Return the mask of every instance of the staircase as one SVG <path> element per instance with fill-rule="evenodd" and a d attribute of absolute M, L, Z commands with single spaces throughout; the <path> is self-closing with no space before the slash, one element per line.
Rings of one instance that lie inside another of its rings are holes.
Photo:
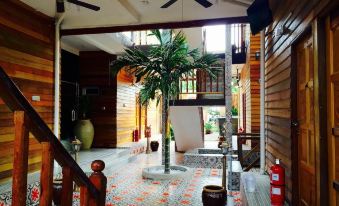
<path fill-rule="evenodd" d="M 27 185 L 28 159 L 28 147 L 29 133 L 30 131 L 42 146 L 42 158 L 40 176 L 40 199 L 39 201 L 41 206 L 48 206 L 52 205 L 53 193 L 53 179 L 54 159 L 62 168 L 63 180 L 62 178 L 61 205 L 68 206 L 72 206 L 73 190 L 73 182 L 80 187 L 80 206 L 105 206 L 107 178 L 102 172 L 105 167 L 105 163 L 100 160 L 96 160 L 91 163 L 92 174 L 88 177 L 72 157 L 65 149 L 57 138 L 24 96 L 15 84 L 4 71 L 0 66 L 0 97 L 14 114 L 14 128 L 15 132 L 13 170 L 12 176 L 13 180 L 12 189 L 12 206 L 21 206 L 26 205 L 26 199 Z"/>

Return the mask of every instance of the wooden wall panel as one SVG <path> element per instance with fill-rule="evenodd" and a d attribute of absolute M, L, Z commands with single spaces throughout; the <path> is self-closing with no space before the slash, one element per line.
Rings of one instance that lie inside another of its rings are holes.
<path fill-rule="evenodd" d="M 250 88 L 251 97 L 250 101 L 251 107 L 251 125 L 250 129 L 251 129 L 250 133 L 256 133 L 260 131 L 260 85 L 259 81 L 260 77 L 260 60 L 256 59 L 255 54 L 260 51 L 260 35 L 254 35 L 256 36 L 251 35 L 250 38 L 250 55 L 249 59 L 250 75 L 250 79 L 251 83 Z"/>
<path fill-rule="evenodd" d="M 250 44 L 248 54 L 247 61 L 242 70 L 241 75 L 241 93 L 246 95 L 246 133 L 252 133 L 259 132 L 260 128 L 260 86 L 259 82 L 260 74 L 260 61 L 255 58 L 255 53 L 260 50 L 260 35 L 252 36 L 251 34 L 250 39 Z M 241 126 L 243 127 L 243 122 L 241 117 Z M 241 115 L 244 114 L 241 108 Z"/>
<path fill-rule="evenodd" d="M 133 78 L 129 76 L 125 71 L 121 71 L 117 78 L 117 145 L 124 143 L 133 141 L 133 130 L 137 128 L 137 118 L 136 113 L 137 113 L 136 109 L 137 105 L 137 88 L 132 85 L 133 81 Z M 144 132 L 141 132 L 142 137 Z M 142 128 L 144 128 L 144 124 L 143 126 Z"/>
<path fill-rule="evenodd" d="M 116 78 L 111 78 L 109 63 L 117 57 L 108 53 L 99 51 L 87 51 L 85 52 L 80 52 L 79 58 L 80 78 L 80 89 L 87 87 L 96 87 L 100 89 L 99 95 L 89 96 L 90 102 L 90 109 L 89 116 L 94 126 L 95 133 L 92 147 L 116 147 L 117 142 L 116 139 L 116 100 Z"/>
<path fill-rule="evenodd" d="M 291 133 L 291 122 L 292 112 L 291 103 L 292 79 L 292 43 L 311 26 L 313 21 L 325 7 L 329 4 L 330 0 L 315 0 L 311 1 L 303 0 L 298 1 L 288 0 L 276 3 L 273 13 L 274 15 L 274 22 L 268 27 L 267 31 L 273 31 L 285 24 L 290 33 L 279 36 L 268 35 L 265 40 L 265 50 L 266 54 L 265 59 L 265 86 L 266 90 L 265 101 L 265 124 L 267 144 L 266 145 L 266 164 L 267 170 L 273 164 L 275 159 L 278 158 L 282 160 L 282 164 L 286 171 L 286 180 L 287 184 L 286 191 L 286 199 L 288 203 L 292 204 L 292 195 L 293 191 L 298 189 L 292 187 L 292 176 L 297 175 L 293 173 L 293 158 L 292 149 L 293 147 Z"/>
<path fill-rule="evenodd" d="M 54 20 L 39 13 L 18 1 L 0 1 L 0 6 L 1 10 L 0 17 L 0 65 L 19 87 L 23 93 L 51 129 L 53 126 L 53 116 L 54 82 L 53 78 L 54 74 Z M 14 138 L 13 119 L 13 114 L 0 98 L 0 181 L 3 181 L 11 177 L 13 165 L 13 142 Z M 41 146 L 30 133 L 29 158 L 29 165 L 30 171 L 40 168 L 41 156 Z M 32 96 L 40 96 L 41 100 L 38 102 L 31 102 Z"/>

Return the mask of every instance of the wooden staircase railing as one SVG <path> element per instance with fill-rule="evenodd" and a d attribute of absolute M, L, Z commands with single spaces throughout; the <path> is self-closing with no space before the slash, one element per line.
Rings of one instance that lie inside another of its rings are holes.
<path fill-rule="evenodd" d="M 40 179 L 41 183 L 40 201 L 40 205 L 45 206 L 52 205 L 53 189 L 53 175 L 54 159 L 58 162 L 62 168 L 63 179 L 62 183 L 61 206 L 72 206 L 73 188 L 73 180 L 80 188 L 80 206 L 104 206 L 105 204 L 107 179 L 102 172 L 105 166 L 104 162 L 100 160 L 93 161 L 91 167 L 93 172 L 89 178 L 65 149 L 57 138 L 10 78 L 0 66 L 0 97 L 4 102 L 14 113 L 15 133 L 14 146 L 13 179 L 12 190 L 12 206 L 21 206 L 26 205 L 28 161 L 29 133 L 30 131 L 34 136 L 42 145 L 42 159 Z"/>
<path fill-rule="evenodd" d="M 260 142 L 259 144 L 260 138 L 260 134 L 256 133 L 237 133 L 237 144 L 238 154 L 238 158 L 242 166 L 244 171 L 248 171 L 259 163 L 260 159 L 260 156 L 259 156 L 255 158 L 251 161 L 250 162 L 249 161 L 253 154 L 259 152 L 260 150 Z M 254 145 L 248 153 L 244 154 L 242 146 L 245 140 L 250 140 L 254 141 L 251 143 Z M 244 162 L 249 162 L 247 164 Z"/>

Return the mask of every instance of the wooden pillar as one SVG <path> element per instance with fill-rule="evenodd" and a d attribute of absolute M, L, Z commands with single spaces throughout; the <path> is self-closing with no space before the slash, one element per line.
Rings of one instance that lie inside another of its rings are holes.
<path fill-rule="evenodd" d="M 107 179 L 103 173 L 101 172 L 103 171 L 105 167 L 105 163 L 103 161 L 99 160 L 94 160 L 91 165 L 91 170 L 92 168 L 93 172 L 89 178 L 90 180 L 99 192 L 99 197 L 97 198 L 94 197 L 90 194 L 89 193 L 88 188 L 82 187 L 81 188 L 80 201 L 80 205 L 83 206 L 105 206 L 106 198 Z"/>
<path fill-rule="evenodd" d="M 99 160 L 94 160 L 91 165 L 91 170 L 92 168 L 93 172 L 89 178 L 90 180 L 98 190 L 100 194 L 98 200 L 96 200 L 92 198 L 90 198 L 90 206 L 105 206 L 106 198 L 107 179 L 105 175 L 101 172 L 103 171 L 105 167 L 105 163 L 103 161 Z"/>
<path fill-rule="evenodd" d="M 15 111 L 14 114 L 15 140 L 14 138 L 14 152 L 13 171 L 12 178 L 13 176 L 12 195 L 12 206 L 21 206 L 26 205 L 27 183 L 28 159 L 29 132 L 28 127 L 28 123 L 26 119 L 24 111 Z"/>
<path fill-rule="evenodd" d="M 52 205 L 53 189 L 53 176 L 54 160 L 54 156 L 53 149 L 50 143 L 48 142 L 42 142 L 42 162 L 41 169 L 40 182 L 41 186 L 40 205 L 43 206 L 48 206 Z"/>
<path fill-rule="evenodd" d="M 62 170 L 63 177 L 62 182 L 62 188 L 61 205 L 64 206 L 72 206 L 73 190 L 73 174 L 70 168 L 66 166 L 64 166 Z"/>

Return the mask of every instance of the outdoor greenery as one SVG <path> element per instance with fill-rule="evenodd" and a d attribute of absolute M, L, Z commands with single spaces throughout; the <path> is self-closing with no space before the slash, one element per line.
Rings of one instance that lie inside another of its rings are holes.
<path fill-rule="evenodd" d="M 217 59 L 216 55 L 208 54 L 201 55 L 198 49 L 190 50 L 187 44 L 187 41 L 184 35 L 181 31 L 176 33 L 172 30 L 152 30 L 150 35 L 155 36 L 159 43 L 158 45 L 152 45 L 147 51 L 143 51 L 137 48 L 126 49 L 122 56 L 112 63 L 111 67 L 114 75 L 117 75 L 121 69 L 126 68 L 126 71 L 132 74 L 136 77 L 136 83 L 141 82 L 142 86 L 140 93 L 140 99 L 142 104 L 147 104 L 148 101 L 156 99 L 158 103 L 162 101 L 162 128 L 163 156 L 163 164 L 165 164 L 165 173 L 170 173 L 170 133 L 168 117 L 169 113 L 169 100 L 176 98 L 179 92 L 179 80 L 186 74 L 192 74 L 196 68 L 206 71 L 210 76 L 215 77 L 215 73 L 217 70 L 209 68 L 212 64 L 216 63 Z"/>
<path fill-rule="evenodd" d="M 238 109 L 237 108 L 233 106 L 231 112 L 232 112 L 232 116 L 238 116 Z"/>
<path fill-rule="evenodd" d="M 172 141 L 175 141 L 175 139 L 173 127 L 174 126 L 170 125 L 170 136 Z"/>
<path fill-rule="evenodd" d="M 205 133 L 208 134 L 212 133 L 212 130 L 213 126 L 211 122 L 206 122 L 204 125 L 205 129 Z"/>

